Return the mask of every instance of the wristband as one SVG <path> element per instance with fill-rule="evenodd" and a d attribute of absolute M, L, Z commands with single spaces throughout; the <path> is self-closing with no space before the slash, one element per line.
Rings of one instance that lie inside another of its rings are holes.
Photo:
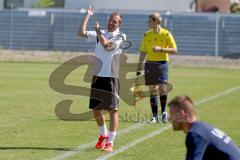
<path fill-rule="evenodd" d="M 102 34 L 101 29 L 100 27 L 99 27 L 95 29 L 97 34 Z"/>

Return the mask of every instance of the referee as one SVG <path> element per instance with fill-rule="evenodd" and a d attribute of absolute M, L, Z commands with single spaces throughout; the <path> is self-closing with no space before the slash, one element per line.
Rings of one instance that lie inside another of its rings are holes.
<path fill-rule="evenodd" d="M 158 115 L 158 96 L 161 89 L 161 84 L 168 81 L 168 64 L 169 58 L 168 53 L 177 53 L 177 47 L 174 39 L 171 33 L 166 29 L 161 27 L 162 18 L 159 13 L 154 13 L 149 16 L 148 23 L 150 30 L 144 33 L 141 44 L 140 49 L 140 54 L 139 61 L 136 74 L 137 76 L 141 74 L 142 64 L 145 58 L 146 59 L 145 66 L 145 84 L 149 87 L 150 95 L 150 102 L 152 113 L 151 123 L 155 123 L 159 122 Z M 162 122 L 167 123 L 167 114 L 166 109 L 167 95 L 160 95 L 161 112 L 162 114 L 161 118 Z"/>
<path fill-rule="evenodd" d="M 95 119 L 99 127 L 99 139 L 94 148 L 99 149 L 109 152 L 113 151 L 113 144 L 118 126 L 118 120 L 119 98 L 119 64 L 119 60 L 122 50 L 119 46 L 123 41 L 122 39 L 118 39 L 117 36 L 121 35 L 126 41 L 126 35 L 118 30 L 122 22 L 122 17 L 118 12 L 114 12 L 108 17 L 107 30 L 100 29 L 100 25 L 96 21 L 95 31 L 86 31 L 87 24 L 89 19 L 93 14 L 93 10 L 90 6 L 87 10 L 87 13 L 80 27 L 79 32 L 79 36 L 87 38 L 88 41 L 96 41 L 95 54 L 96 60 L 94 64 L 93 77 L 91 87 L 90 99 L 89 108 L 92 109 Z M 107 110 L 110 116 L 109 133 L 106 126 L 105 117 L 102 110 Z"/>

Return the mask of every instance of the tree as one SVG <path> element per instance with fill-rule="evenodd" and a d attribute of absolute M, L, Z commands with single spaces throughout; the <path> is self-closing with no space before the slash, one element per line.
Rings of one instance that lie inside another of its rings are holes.
<path fill-rule="evenodd" d="M 64 7 L 64 0 L 38 0 L 37 3 L 32 7 L 39 8 L 60 8 Z"/>

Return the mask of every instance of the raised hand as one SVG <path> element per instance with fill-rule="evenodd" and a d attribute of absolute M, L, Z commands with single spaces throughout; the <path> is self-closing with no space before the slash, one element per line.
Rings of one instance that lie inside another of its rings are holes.
<path fill-rule="evenodd" d="M 90 5 L 89 8 L 87 10 L 87 14 L 91 16 L 93 15 L 93 9 Z"/>
<path fill-rule="evenodd" d="M 96 31 L 100 30 L 100 26 L 98 21 L 97 20 L 94 28 Z"/>
<path fill-rule="evenodd" d="M 100 28 L 99 22 L 97 21 L 96 20 L 95 28 Z"/>
<path fill-rule="evenodd" d="M 97 20 L 94 28 L 95 30 L 98 35 L 101 34 L 102 34 L 100 26 L 98 21 Z"/>

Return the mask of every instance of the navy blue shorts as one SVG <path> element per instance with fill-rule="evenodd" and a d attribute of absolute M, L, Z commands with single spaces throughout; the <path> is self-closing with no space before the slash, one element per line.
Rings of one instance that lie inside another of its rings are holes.
<path fill-rule="evenodd" d="M 161 84 L 166 81 L 168 81 L 168 62 L 166 61 L 161 61 L 157 62 L 153 61 L 146 61 L 145 66 L 145 84 L 148 85 L 156 85 Z"/>
<path fill-rule="evenodd" d="M 110 110 L 118 110 L 119 106 L 119 91 L 120 85 L 119 80 L 118 78 L 108 77 L 103 77 L 93 76 L 91 87 L 90 99 L 89 108 L 90 109 Z"/>

